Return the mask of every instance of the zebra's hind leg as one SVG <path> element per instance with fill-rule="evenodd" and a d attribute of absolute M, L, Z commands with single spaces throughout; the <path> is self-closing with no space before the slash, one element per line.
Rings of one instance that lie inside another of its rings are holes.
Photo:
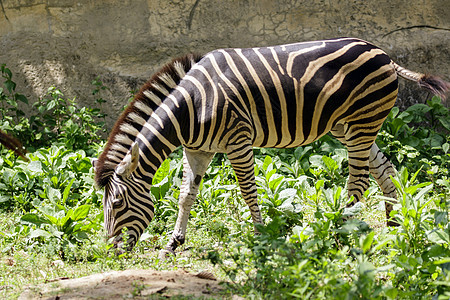
<path fill-rule="evenodd" d="M 388 197 L 394 199 L 391 202 L 385 201 L 385 206 L 387 225 L 390 226 L 398 226 L 398 223 L 390 219 L 390 214 L 393 209 L 393 205 L 392 203 L 397 197 L 396 189 L 390 177 L 395 175 L 395 170 L 390 162 L 380 150 L 374 142 L 370 151 L 369 164 L 370 168 L 370 172 L 377 182 L 381 189 L 385 197 Z"/>
<path fill-rule="evenodd" d="M 346 136 L 350 134 L 345 132 L 345 128 L 343 124 L 337 124 L 331 132 L 342 144 L 346 146 L 349 152 L 349 172 L 348 189 L 349 197 L 354 196 L 354 201 L 347 206 L 351 206 L 361 200 L 363 194 L 369 185 L 369 172 L 374 177 L 383 192 L 384 196 L 395 199 L 397 198 L 395 187 L 389 175 L 394 175 L 395 171 L 390 162 L 379 149 L 374 141 L 368 151 L 363 145 L 367 145 L 367 142 L 364 143 L 356 141 L 347 141 Z M 385 201 L 385 207 L 388 226 L 399 226 L 396 222 L 390 219 L 390 214 L 393 209 L 393 204 Z"/>
<path fill-rule="evenodd" d="M 360 150 L 354 149 L 348 146 L 349 152 L 349 170 L 348 191 L 349 197 L 353 196 L 354 200 L 347 206 L 352 206 L 361 200 L 364 193 L 369 186 L 369 150 L 364 149 Z"/>
<path fill-rule="evenodd" d="M 239 183 L 242 196 L 249 207 L 252 219 L 254 225 L 259 224 L 263 224 L 263 222 L 259 206 L 257 202 L 257 189 L 255 180 L 253 148 L 251 144 L 249 143 L 229 152 L 227 154 L 235 173 Z M 259 233 L 256 227 L 255 228 L 255 233 Z"/>
<path fill-rule="evenodd" d="M 214 154 L 214 153 L 199 151 L 193 151 L 185 148 L 183 154 L 183 181 L 180 189 L 179 204 L 179 211 L 175 227 L 172 236 L 170 240 L 164 249 L 160 251 L 159 258 L 165 258 L 168 253 L 174 254 L 174 252 L 177 247 L 185 242 L 185 237 L 187 224 L 191 208 L 195 200 L 201 180 Z"/>
<path fill-rule="evenodd" d="M 366 191 L 369 186 L 369 157 L 371 146 L 371 142 L 370 138 L 356 139 L 351 138 L 351 131 L 343 124 L 337 124 L 331 131 L 334 137 L 338 139 L 348 150 L 349 166 L 348 193 L 349 198 L 353 197 L 353 201 L 346 206 L 351 207 L 361 200 L 364 192 Z"/>

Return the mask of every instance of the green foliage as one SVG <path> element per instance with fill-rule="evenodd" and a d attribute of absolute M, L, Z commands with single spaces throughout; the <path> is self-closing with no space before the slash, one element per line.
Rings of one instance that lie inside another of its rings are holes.
<path fill-rule="evenodd" d="M 379 134 L 378 144 L 400 171 L 393 179 L 399 196 L 392 215 L 401 226 L 386 229 L 384 214 L 384 200 L 373 178 L 362 204 L 351 210 L 346 209 L 348 165 L 347 152 L 330 134 L 309 145 L 292 149 L 255 149 L 255 170 L 259 201 L 266 226 L 258 226 L 259 235 L 254 235 L 249 209 L 241 197 L 233 170 L 225 155 L 219 154 L 215 156 L 200 185 L 198 197 L 191 212 L 186 248 L 179 249 L 185 252 L 162 263 L 157 257 L 157 251 L 167 243 L 176 219 L 182 174 L 182 150 L 177 150 L 163 163 L 154 176 L 149 196 L 155 203 L 155 219 L 141 237 L 132 254 L 112 255 L 103 231 L 102 191 L 95 190 L 90 159 L 98 155 L 102 147 L 100 135 L 105 116 L 100 110 L 105 101 L 99 94 L 108 89 L 97 79 L 93 81 L 97 108 L 79 108 L 74 99 L 67 99 L 57 88 L 50 88 L 47 94 L 35 103 L 30 118 L 24 117 L 22 109 L 28 105 L 28 100 L 17 92 L 11 71 L 1 65 L 3 84 L 0 88 L 0 128 L 22 138 L 30 151 L 28 163 L 3 149 L 0 159 L 0 253 L 15 263 L 13 267 L 0 260 L 0 293 L 5 294 L 4 286 L 13 286 L 13 293 L 19 293 L 25 282 L 41 283 L 48 279 L 39 275 L 41 270 L 51 273 L 54 277 L 139 267 L 165 269 L 175 266 L 193 270 L 212 269 L 219 278 L 228 281 L 228 290 L 250 299 L 448 299 L 450 295 L 450 227 L 449 219 L 450 193 L 449 166 L 450 150 L 448 109 L 436 98 L 402 112 L 393 109 Z M 139 297 L 141 287 L 136 283 L 133 294 Z M 59 260 L 65 265 L 60 269 L 53 262 Z"/>
<path fill-rule="evenodd" d="M 66 99 L 60 91 L 52 87 L 44 97 L 33 104 L 32 114 L 28 119 L 18 105 L 18 100 L 28 106 L 28 100 L 22 95 L 15 92 L 16 85 L 13 81 L 11 71 L 3 64 L 1 68 L 4 88 L 0 88 L 0 114 L 2 114 L 1 128 L 19 137 L 32 153 L 28 154 L 29 161 L 18 159 L 10 152 L 2 151 L 0 158 L 0 210 L 8 212 L 21 212 L 20 223 L 9 237 L 15 240 L 21 237 L 26 240 L 22 243 L 28 250 L 45 248 L 47 255 L 54 253 L 65 259 L 69 259 L 68 254 L 73 253 L 75 248 L 82 243 L 89 242 L 88 234 L 97 234 L 101 226 L 103 214 L 99 214 L 102 194 L 94 188 L 93 175 L 90 156 L 99 154 L 101 146 L 94 142 L 100 140 L 98 134 L 103 124 L 96 119 L 101 115 L 98 109 L 78 108 L 74 100 Z M 5 247 L 4 252 L 13 251 L 14 247 Z M 101 85 L 97 81 L 97 86 L 101 89 Z"/>
<path fill-rule="evenodd" d="M 29 138 L 31 136 L 30 123 L 28 119 L 24 117 L 25 115 L 23 110 L 25 106 L 29 104 L 27 97 L 20 93 L 16 92 L 16 84 L 12 79 L 13 75 L 10 69 L 7 68 L 5 64 L 1 64 L 0 68 L 3 80 L 3 84 L 0 88 L 0 129 L 9 132 L 14 132 L 16 136 L 25 137 Z"/>
<path fill-rule="evenodd" d="M 450 182 L 448 178 L 449 157 L 446 136 L 449 115 L 438 99 L 434 98 L 425 105 L 416 105 L 399 116 L 395 108 L 384 125 L 379 139 L 381 145 L 391 156 L 399 151 L 393 160 L 398 165 L 406 165 L 393 180 L 400 196 L 392 215 L 398 220 L 400 227 L 373 231 L 369 226 L 373 213 L 367 216 L 369 224 L 362 220 L 358 220 L 367 208 L 363 206 L 354 211 L 344 209 L 348 200 L 344 188 L 348 164 L 345 150 L 338 147 L 328 148 L 328 136 L 310 146 L 276 152 L 276 157 L 270 150 L 260 149 L 256 151 L 256 172 L 261 204 L 267 225 L 259 228 L 260 235 L 255 236 L 249 231 L 242 231 L 242 226 L 219 235 L 213 230 L 210 236 L 221 246 L 217 248 L 206 248 L 208 260 L 221 268 L 232 282 L 230 286 L 236 292 L 251 298 L 281 298 L 350 299 L 400 299 L 423 298 L 446 299 L 450 294 L 449 282 L 450 242 L 449 208 Z M 377 188 L 373 182 L 366 194 L 368 206 Z M 371 207 L 383 215 L 384 206 L 382 202 Z M 412 122 L 428 122 L 428 127 L 414 128 Z M 357 216 L 344 223 L 343 216 Z M 382 200 L 393 201 L 379 196 Z M 244 236 L 237 240 L 235 236 Z"/>
<path fill-rule="evenodd" d="M 75 152 L 54 146 L 48 149 L 41 149 L 29 155 L 30 161 L 17 160 L 13 163 L 5 158 L 1 159 L 0 166 L 2 174 L 0 178 L 1 198 L 0 208 L 7 211 L 20 210 L 23 214 L 19 222 L 24 226 L 19 231 L 27 233 L 27 247 L 36 248 L 51 244 L 50 253 L 56 253 L 63 259 L 67 257 L 67 252 L 86 240 L 88 242 L 88 234 L 97 234 L 102 225 L 103 213 L 89 214 L 92 206 L 97 210 L 100 206 L 102 194 L 93 187 L 92 170 L 90 160 L 82 149 Z"/>
<path fill-rule="evenodd" d="M 102 131 L 104 126 L 104 121 L 96 121 L 100 118 L 104 118 L 104 114 L 99 113 L 99 109 L 95 109 L 86 107 L 78 108 L 75 99 L 69 99 L 65 98 L 62 92 L 54 87 L 51 87 L 43 98 L 33 104 L 33 108 L 37 113 L 30 117 L 32 124 L 32 131 L 38 133 L 34 136 L 33 145 L 40 145 L 44 146 L 56 141 L 62 143 L 69 149 L 82 149 L 89 150 L 90 146 L 98 140 L 98 133 Z"/>
<path fill-rule="evenodd" d="M 93 175 L 90 160 L 83 149 L 75 152 L 68 150 L 64 150 L 64 147 L 53 146 L 47 149 L 43 148 L 29 155 L 30 161 L 17 160 L 11 155 L 4 157 L 0 157 L 0 168 L 1 172 L 0 181 L 0 207 L 6 210 L 11 209 L 19 209 L 23 211 L 28 211 L 34 206 L 33 202 L 37 199 L 43 200 L 47 199 L 61 205 L 67 205 L 72 206 L 79 202 L 99 204 L 101 200 L 101 195 L 93 187 Z"/>
<path fill-rule="evenodd" d="M 29 107 L 31 113 L 27 117 L 23 111 L 29 104 L 28 99 L 23 95 L 15 92 L 16 85 L 12 78 L 12 72 L 5 65 L 1 65 L 2 76 L 4 80 L 3 84 L 4 88 L 0 87 L 0 129 L 10 132 L 21 140 L 25 147 L 32 151 L 42 147 L 47 147 L 53 144 L 58 143 L 63 144 L 69 150 L 83 149 L 89 152 L 94 144 L 99 141 L 99 134 L 105 131 L 105 114 L 101 112 L 100 108 L 80 107 L 75 101 L 75 99 L 67 99 L 62 92 L 55 87 L 50 87 L 45 95 Z M 97 79 L 92 82 L 95 87 L 93 94 L 98 96 L 101 91 L 108 89 Z M 100 106 L 106 101 L 100 97 L 96 99 L 95 103 Z M 21 107 L 18 102 L 22 102 Z"/>
<path fill-rule="evenodd" d="M 410 107 L 405 111 L 400 112 L 398 108 L 394 107 L 388 116 L 378 137 L 377 142 L 380 148 L 390 159 L 397 167 L 404 166 L 411 170 L 417 170 L 417 165 L 423 165 L 424 167 L 418 177 L 424 180 L 430 180 L 434 182 L 438 176 L 449 177 L 450 145 L 450 114 L 448 109 L 442 104 L 440 99 L 435 96 L 425 104 L 417 104 Z"/>
<path fill-rule="evenodd" d="M 219 265 L 233 283 L 230 287 L 240 294 L 256 298 L 281 298 L 348 299 L 362 298 L 367 299 L 416 299 L 433 296 L 437 299 L 448 297 L 448 263 L 450 259 L 448 209 L 449 202 L 443 202 L 440 198 L 428 197 L 432 187 L 431 183 L 414 184 L 417 173 L 410 178 L 407 170 L 403 169 L 395 181 L 401 194 L 396 217 L 402 226 L 394 229 L 385 229 L 380 232 L 372 231 L 366 223 L 354 219 L 344 224 L 338 220 L 342 214 L 336 200 L 340 198 L 338 189 L 332 198 L 336 201 L 325 201 L 325 206 L 312 207 L 315 212 L 313 220 L 303 219 L 303 226 L 295 226 L 290 230 L 281 230 L 287 226 L 286 216 L 275 217 L 265 226 L 258 227 L 260 235 L 255 236 L 248 232 L 237 242 L 235 235 L 212 235 L 221 245 L 220 250 L 210 248 L 207 257 L 211 263 Z"/>

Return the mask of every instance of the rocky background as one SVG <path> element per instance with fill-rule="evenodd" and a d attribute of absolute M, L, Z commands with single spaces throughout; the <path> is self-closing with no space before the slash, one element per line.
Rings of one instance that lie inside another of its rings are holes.
<path fill-rule="evenodd" d="M 19 91 L 33 100 L 43 96 L 49 86 L 55 85 L 71 98 L 76 97 L 79 103 L 93 106 L 92 82 L 97 76 L 111 89 L 102 96 L 107 100 L 108 126 L 111 126 L 130 96 L 130 91 L 136 90 L 154 72 L 171 58 L 191 52 L 203 53 L 218 48 L 263 46 L 345 36 L 357 37 L 373 42 L 385 50 L 395 61 L 412 70 L 438 74 L 449 80 L 450 44 L 450 0 L 346 0 L 319 0 L 315 1 L 297 0 L 135 0 L 76 1 L 62 0 L 0 0 L 0 64 L 5 63 L 13 72 Z M 430 95 L 419 90 L 415 84 L 401 80 L 400 100 L 397 105 L 404 106 L 425 101 Z"/>

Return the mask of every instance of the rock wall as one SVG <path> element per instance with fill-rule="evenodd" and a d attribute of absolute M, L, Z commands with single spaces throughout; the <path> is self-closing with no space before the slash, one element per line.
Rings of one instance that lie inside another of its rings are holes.
<path fill-rule="evenodd" d="M 20 91 L 32 99 L 42 96 L 50 85 L 56 85 L 69 97 L 76 97 L 80 103 L 87 105 L 93 101 L 91 81 L 98 76 L 111 90 L 102 96 L 107 99 L 108 126 L 112 124 L 130 96 L 130 90 L 136 90 L 157 69 L 172 58 L 190 52 L 205 52 L 217 48 L 262 46 L 345 36 L 359 37 L 379 45 L 398 63 L 413 70 L 438 74 L 449 80 L 450 42 L 450 13 L 448 0 L 425 0 L 417 1 L 395 0 L 319 0 L 315 1 L 297 0 L 136 0 L 75 1 L 63 0 L 0 0 L 0 64 L 5 63 L 13 72 Z M 420 101 L 425 101 L 428 95 L 420 90 L 412 83 L 405 83 L 402 79 L 399 104 L 403 106 Z"/>

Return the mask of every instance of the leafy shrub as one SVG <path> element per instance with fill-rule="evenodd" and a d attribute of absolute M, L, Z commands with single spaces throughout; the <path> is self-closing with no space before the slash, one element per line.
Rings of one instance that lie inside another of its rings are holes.
<path fill-rule="evenodd" d="M 99 141 L 99 135 L 105 131 L 105 115 L 99 108 L 81 107 L 81 109 L 74 99 L 67 99 L 61 91 L 54 87 L 50 87 L 45 95 L 32 105 L 30 117 L 26 117 L 24 112 L 19 106 L 18 102 L 22 102 L 24 107 L 29 104 L 28 100 L 25 96 L 15 92 L 16 85 L 12 80 L 12 72 L 5 65 L 1 65 L 2 76 L 4 79 L 4 85 L 6 89 L 0 87 L 0 115 L 2 118 L 0 122 L 0 128 L 7 131 L 20 138 L 25 147 L 32 151 L 42 147 L 47 147 L 57 142 L 65 145 L 66 148 L 75 150 L 80 149 L 90 152 L 92 145 Z M 108 89 L 97 79 L 92 82 L 95 86 L 93 94 L 98 95 L 103 90 Z M 100 97 L 95 102 L 100 106 L 106 101 Z M 90 156 L 94 153 L 88 153 Z"/>
<path fill-rule="evenodd" d="M 19 136 L 27 141 L 29 140 L 32 135 L 32 131 L 30 129 L 30 123 L 28 119 L 24 117 L 25 114 L 21 107 L 29 104 L 27 97 L 21 94 L 16 92 L 16 84 L 12 79 L 13 75 L 10 69 L 7 68 L 5 64 L 0 64 L 0 70 L 2 74 L 3 82 L 3 87 L 0 85 L 0 129 L 9 132 L 13 132 L 15 136 Z"/>
<path fill-rule="evenodd" d="M 449 174 L 450 148 L 450 114 L 448 109 L 442 104 L 440 99 L 435 96 L 425 104 L 416 104 L 401 112 L 395 106 L 391 111 L 387 118 L 377 139 L 377 143 L 382 150 L 398 168 L 402 166 L 406 167 L 410 170 L 418 170 L 422 165 L 424 166 L 418 177 L 424 180 L 436 180 L 437 175 L 448 178 Z"/>
<path fill-rule="evenodd" d="M 57 141 L 65 145 L 69 149 L 83 149 L 88 151 L 93 143 L 98 141 L 99 136 L 99 132 L 104 132 L 104 121 L 98 121 L 99 118 L 104 118 L 104 114 L 100 113 L 100 110 L 86 107 L 78 108 L 74 99 L 66 99 L 61 91 L 51 86 L 45 96 L 32 105 L 37 113 L 30 117 L 31 123 L 32 131 L 38 133 L 34 136 L 33 145 L 46 146 Z"/>
<path fill-rule="evenodd" d="M 21 218 L 22 224 L 27 227 L 30 243 L 40 245 L 48 243 L 52 239 L 55 246 L 59 247 L 58 254 L 64 256 L 64 248 L 73 247 L 87 237 L 87 233 L 97 232 L 101 227 L 103 214 L 93 217 L 88 215 L 91 207 L 99 208 L 101 201 L 102 194 L 94 188 L 93 175 L 90 160 L 82 149 L 75 152 L 54 146 L 48 149 L 41 149 L 29 155 L 30 161 L 26 162 L 21 160 L 12 161 L 5 158 L 1 159 L 0 168 L 3 174 L 0 178 L 1 198 L 0 208 L 7 210 L 20 209 L 24 214 Z"/>
<path fill-rule="evenodd" d="M 402 227 L 395 229 L 386 229 L 378 233 L 370 229 L 363 221 L 351 220 L 343 225 L 336 216 L 342 215 L 339 205 L 331 201 L 325 201 L 325 207 L 316 207 L 313 220 L 303 219 L 303 225 L 294 227 L 287 231 L 280 230 L 286 227 L 286 216 L 274 217 L 267 225 L 258 227 L 261 234 L 256 236 L 248 232 L 239 242 L 234 235 L 215 236 L 221 246 L 221 251 L 210 248 L 207 257 L 213 264 L 218 264 L 233 283 L 230 287 L 240 294 L 258 298 L 281 298 L 348 299 L 358 298 L 369 299 L 405 299 L 431 297 L 443 299 L 448 295 L 448 264 L 450 257 L 449 239 L 448 204 L 427 195 L 433 186 L 429 183 L 414 184 L 417 172 L 409 179 L 408 171 L 404 168 L 395 180 L 396 185 L 400 193 L 397 217 Z M 334 199 L 339 199 L 339 193 L 336 189 Z"/>
<path fill-rule="evenodd" d="M 219 154 L 215 156 L 200 185 L 199 194 L 192 210 L 186 244 L 193 252 L 221 269 L 227 278 L 231 290 L 248 298 L 387 299 L 448 299 L 450 278 L 449 219 L 450 193 L 449 166 L 448 111 L 436 97 L 424 105 L 413 106 L 403 113 L 393 108 L 379 135 L 378 144 L 400 171 L 394 180 L 400 198 L 392 214 L 401 225 L 397 228 L 385 228 L 384 207 L 380 191 L 373 179 L 361 205 L 355 210 L 344 209 L 349 200 L 345 186 L 348 174 L 347 151 L 330 134 L 309 145 L 292 149 L 255 149 L 255 170 L 258 194 L 265 226 L 258 226 L 259 235 L 254 236 L 250 213 L 241 196 L 233 170 L 225 155 Z M 90 157 L 97 156 L 101 148 L 101 131 L 104 116 L 99 109 L 78 108 L 74 99 L 67 99 L 57 88 L 50 88 L 47 94 L 34 104 L 34 111 L 29 119 L 24 117 L 21 107 L 28 105 L 28 99 L 16 93 L 11 71 L 3 65 L 1 69 L 4 82 L 0 92 L 0 128 L 23 138 L 30 151 L 29 162 L 18 159 L 10 152 L 2 151 L 0 158 L 0 213 L 5 221 L 0 224 L 0 253 L 19 258 L 26 252 L 30 258 L 46 256 L 49 260 L 62 259 L 68 268 L 78 266 L 80 261 L 97 263 L 96 272 L 111 268 L 124 269 L 140 260 L 139 256 L 126 254 L 116 259 L 108 255 L 108 245 L 103 236 L 102 191 L 95 190 Z M 178 150 L 163 163 L 154 176 L 150 196 L 155 203 L 155 219 L 144 233 L 135 249 L 142 252 L 163 247 L 170 237 L 178 209 L 179 188 L 182 178 L 182 151 Z M 155 259 L 151 250 L 143 259 L 150 262 L 152 268 L 160 268 L 186 263 L 187 269 L 198 263 L 184 255 L 176 257 L 166 264 Z M 105 104 L 99 93 L 106 89 L 100 81 L 94 80 L 94 94 L 98 96 L 97 107 Z M 7 267 L 1 260 L 2 273 L 11 274 L 15 268 Z M 2 275 L 0 285 L 5 285 L 11 275 Z"/>

